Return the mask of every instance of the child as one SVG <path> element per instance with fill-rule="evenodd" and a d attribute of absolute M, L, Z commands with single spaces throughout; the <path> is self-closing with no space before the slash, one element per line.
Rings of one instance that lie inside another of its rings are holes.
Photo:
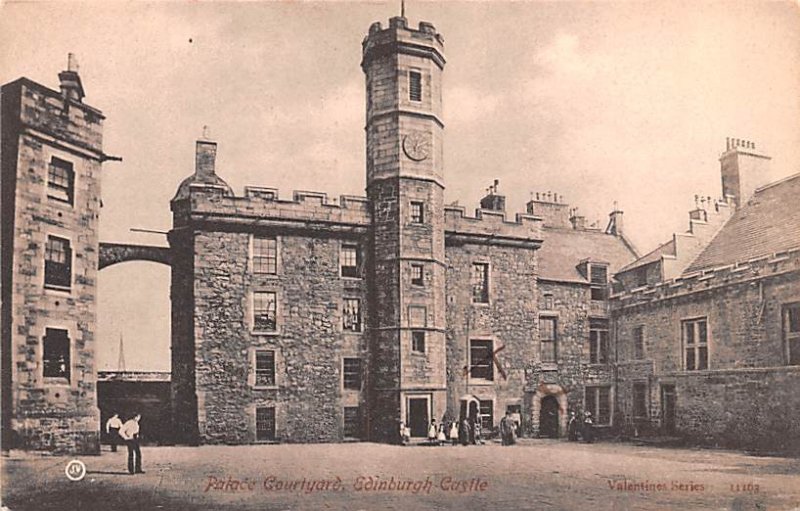
<path fill-rule="evenodd" d="M 459 438 L 459 434 L 458 421 L 454 420 L 451 424 L 449 435 L 452 445 L 454 446 L 458 445 Z"/>
<path fill-rule="evenodd" d="M 432 419 L 428 431 L 428 441 L 431 445 L 435 445 L 437 441 L 437 429 L 436 419 Z"/>
<path fill-rule="evenodd" d="M 445 425 L 443 424 L 444 423 L 440 424 L 439 429 L 437 436 L 437 445 L 442 445 L 446 443 Z"/>

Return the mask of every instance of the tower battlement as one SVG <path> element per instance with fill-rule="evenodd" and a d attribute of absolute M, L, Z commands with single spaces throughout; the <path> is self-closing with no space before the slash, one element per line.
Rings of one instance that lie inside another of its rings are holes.
<path fill-rule="evenodd" d="M 431 56 L 441 69 L 445 65 L 444 51 L 444 39 L 436 30 L 432 23 L 420 21 L 417 29 L 409 27 L 407 17 L 394 17 L 389 20 L 389 26 L 384 29 L 381 22 L 375 22 L 370 26 L 368 34 L 362 42 L 362 67 L 366 68 L 369 59 L 378 56 L 385 55 L 396 52 L 409 52 L 413 54 L 423 52 L 434 52 Z"/>
<path fill-rule="evenodd" d="M 465 208 L 460 206 L 445 206 L 444 210 L 445 218 L 445 230 L 449 238 L 461 236 L 466 236 L 474 238 L 482 238 L 496 242 L 502 240 L 514 240 L 518 242 L 528 242 L 535 246 L 540 245 L 542 240 L 541 231 L 542 219 L 532 215 L 516 213 L 514 221 L 509 221 L 504 212 L 485 209 L 476 209 L 474 217 L 467 216 Z"/>

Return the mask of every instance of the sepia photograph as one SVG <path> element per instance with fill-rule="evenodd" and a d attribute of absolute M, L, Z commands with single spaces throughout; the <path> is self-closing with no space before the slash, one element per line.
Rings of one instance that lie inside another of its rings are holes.
<path fill-rule="evenodd" d="M 255 510 L 800 510 L 800 16 L 800 1 L 602 1 L 472 0 L 70 1 L 0 0 L 0 296 L 0 448 L 0 511 Z"/>

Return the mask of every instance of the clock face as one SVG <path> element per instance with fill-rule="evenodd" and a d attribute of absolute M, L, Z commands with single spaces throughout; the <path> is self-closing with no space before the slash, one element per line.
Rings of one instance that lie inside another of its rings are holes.
<path fill-rule="evenodd" d="M 427 134 L 420 132 L 413 132 L 404 136 L 402 143 L 403 150 L 407 157 L 412 160 L 417 162 L 422 161 L 428 158 L 430 150 L 430 145 Z"/>

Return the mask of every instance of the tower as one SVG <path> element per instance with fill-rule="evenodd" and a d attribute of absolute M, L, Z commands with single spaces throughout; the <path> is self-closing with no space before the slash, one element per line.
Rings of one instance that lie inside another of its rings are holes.
<path fill-rule="evenodd" d="M 421 22 L 416 30 L 409 27 L 405 17 L 393 17 L 385 30 L 380 23 L 373 23 L 363 43 L 362 68 L 366 76 L 367 195 L 370 201 L 373 226 L 370 289 L 371 310 L 369 324 L 371 382 L 369 436 L 374 439 L 397 439 L 398 421 L 405 421 L 411 428 L 412 436 L 424 436 L 431 418 L 441 418 L 446 408 L 445 281 L 442 150 L 443 135 L 441 82 L 444 65 L 443 40 L 431 23 Z"/>

